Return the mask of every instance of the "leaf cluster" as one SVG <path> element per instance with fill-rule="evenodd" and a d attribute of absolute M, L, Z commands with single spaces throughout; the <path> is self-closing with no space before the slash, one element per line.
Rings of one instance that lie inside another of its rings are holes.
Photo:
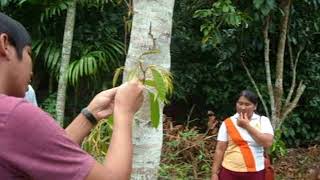
<path fill-rule="evenodd" d="M 156 128 L 159 126 L 160 118 L 160 105 L 168 102 L 168 98 L 171 94 L 173 89 L 172 82 L 172 77 L 170 72 L 162 67 L 154 65 L 144 65 L 144 56 L 161 53 L 156 49 L 153 50 L 147 51 L 141 54 L 138 59 L 135 66 L 130 69 L 125 69 L 125 67 L 121 67 L 116 70 L 114 75 L 113 82 L 113 86 L 115 86 L 118 79 L 120 75 L 124 70 L 128 75 L 126 81 L 129 81 L 133 79 L 139 79 L 145 86 L 148 93 L 149 97 L 151 116 L 151 122 L 152 126 Z"/>

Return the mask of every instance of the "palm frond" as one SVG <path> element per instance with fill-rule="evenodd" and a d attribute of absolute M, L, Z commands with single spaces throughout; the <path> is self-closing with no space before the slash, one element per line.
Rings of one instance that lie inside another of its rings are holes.
<path fill-rule="evenodd" d="M 78 59 L 73 61 L 69 66 L 67 74 L 68 82 L 73 85 L 76 85 L 82 77 L 94 77 L 103 72 L 109 72 L 112 68 L 114 65 L 113 61 L 115 60 L 111 58 L 108 52 L 99 50 L 95 50 L 97 51 L 92 51 L 83 56 Z"/>
<path fill-rule="evenodd" d="M 42 59 L 44 62 L 45 66 L 50 72 L 52 74 L 56 76 L 58 75 L 60 65 L 61 53 L 61 47 L 53 41 L 49 40 L 35 40 L 34 42 L 33 40 L 33 45 L 32 47 L 34 60 L 37 60 Z"/>
<path fill-rule="evenodd" d="M 61 16 L 63 12 L 65 12 L 71 4 L 73 2 L 70 0 L 56 0 L 54 1 L 50 1 L 50 3 L 48 3 L 44 11 L 41 15 L 40 20 L 42 22 L 56 16 Z"/>

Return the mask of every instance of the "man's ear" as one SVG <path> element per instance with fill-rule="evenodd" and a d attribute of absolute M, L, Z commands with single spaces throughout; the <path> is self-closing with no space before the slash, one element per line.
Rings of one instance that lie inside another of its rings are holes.
<path fill-rule="evenodd" d="M 5 56 L 9 53 L 8 51 L 8 47 L 10 44 L 8 35 L 4 33 L 0 34 L 0 56 Z"/>

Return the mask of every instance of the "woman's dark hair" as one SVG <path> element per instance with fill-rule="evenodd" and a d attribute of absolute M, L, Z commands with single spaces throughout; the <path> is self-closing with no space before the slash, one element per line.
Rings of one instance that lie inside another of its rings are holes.
<path fill-rule="evenodd" d="M 246 98 L 251 102 L 256 105 L 258 104 L 258 98 L 256 94 L 249 90 L 244 90 L 239 94 L 238 99 L 243 96 L 244 97 Z"/>
<path fill-rule="evenodd" d="M 4 33 L 8 35 L 9 41 L 15 48 L 18 56 L 20 60 L 22 57 L 22 52 L 24 47 L 28 45 L 32 46 L 31 45 L 31 38 L 29 34 L 22 24 L 21 24 L 15 20 L 4 14 L 0 12 L 0 34 Z"/>

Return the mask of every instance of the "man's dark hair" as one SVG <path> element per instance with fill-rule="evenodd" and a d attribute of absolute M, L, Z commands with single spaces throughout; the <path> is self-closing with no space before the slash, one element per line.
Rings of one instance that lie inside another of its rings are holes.
<path fill-rule="evenodd" d="M 31 38 L 29 34 L 22 24 L 8 16 L 0 12 L 0 34 L 4 33 L 8 35 L 9 41 L 15 48 L 17 52 L 17 54 L 20 60 L 22 57 L 22 52 L 24 47 L 28 45 L 32 46 L 31 45 Z"/>
<path fill-rule="evenodd" d="M 258 104 L 258 98 L 256 94 L 249 90 L 244 90 L 239 94 L 238 99 L 242 96 L 246 98 L 251 102 L 256 105 Z"/>

